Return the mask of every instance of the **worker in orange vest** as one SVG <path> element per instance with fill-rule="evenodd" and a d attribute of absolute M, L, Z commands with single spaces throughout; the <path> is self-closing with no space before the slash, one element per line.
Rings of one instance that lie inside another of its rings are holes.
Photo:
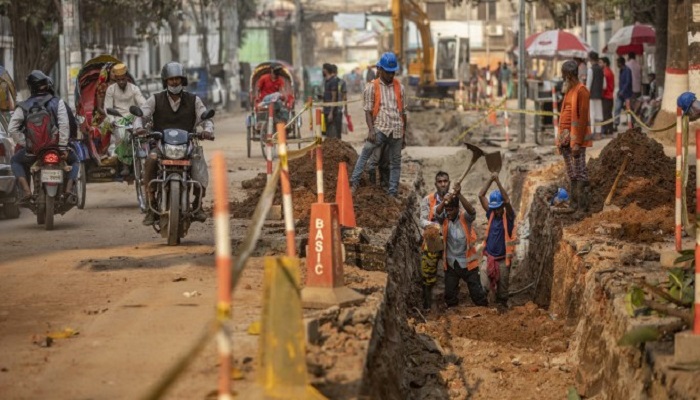
<path fill-rule="evenodd" d="M 459 283 L 463 279 L 467 284 L 470 297 L 476 306 L 488 306 L 487 299 L 479 277 L 479 256 L 476 251 L 477 241 L 476 231 L 473 226 L 476 215 L 475 209 L 465 200 L 461 203 L 469 204 L 465 211 L 460 211 L 459 204 L 464 197 L 458 191 L 454 195 L 450 193 L 446 199 L 435 207 L 435 213 L 442 226 L 445 278 L 445 299 L 447 307 L 452 307 L 458 305 Z"/>
<path fill-rule="evenodd" d="M 494 293 L 500 311 L 508 308 L 509 273 L 511 262 L 515 252 L 515 233 L 514 228 L 515 214 L 507 193 L 501 184 L 497 173 L 493 173 L 490 179 L 479 193 L 479 200 L 486 213 L 488 223 L 485 234 L 483 255 L 486 256 L 486 263 L 481 265 L 482 282 L 486 282 L 487 291 Z M 494 181 L 499 188 L 491 192 L 487 201 L 486 193 Z"/>
<path fill-rule="evenodd" d="M 556 140 L 556 144 L 565 161 L 567 174 L 570 180 L 571 208 L 581 207 L 584 211 L 588 211 L 590 192 L 589 179 L 586 164 L 586 148 L 592 146 L 592 140 L 589 111 L 590 105 L 589 92 L 585 85 L 580 82 L 578 76 L 578 66 L 575 61 L 568 60 L 562 65 L 561 70 L 564 81 L 563 91 L 565 93 L 559 121 L 559 134 Z"/>
<path fill-rule="evenodd" d="M 407 122 L 404 104 L 404 86 L 394 77 L 399 68 L 398 61 L 394 53 L 388 52 L 383 54 L 376 66 L 378 70 L 379 77 L 365 87 L 363 108 L 365 112 L 368 134 L 361 153 L 356 162 L 350 181 L 353 194 L 359 185 L 361 176 L 368 161 L 376 148 L 385 146 L 385 151 L 389 152 L 390 168 L 390 178 L 388 194 L 393 197 L 397 197 L 401 170 L 401 151 L 405 146 L 405 137 Z M 377 166 L 370 164 L 370 170 L 374 170 Z"/>

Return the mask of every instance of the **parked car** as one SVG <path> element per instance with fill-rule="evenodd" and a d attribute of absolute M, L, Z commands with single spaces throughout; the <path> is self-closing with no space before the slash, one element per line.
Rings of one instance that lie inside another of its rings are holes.
<path fill-rule="evenodd" d="M 10 165 L 10 160 L 14 153 L 14 144 L 4 130 L 0 125 L 0 212 L 7 218 L 18 218 L 20 214 L 19 203 L 19 196 L 16 183 L 16 179 L 12 172 Z"/>

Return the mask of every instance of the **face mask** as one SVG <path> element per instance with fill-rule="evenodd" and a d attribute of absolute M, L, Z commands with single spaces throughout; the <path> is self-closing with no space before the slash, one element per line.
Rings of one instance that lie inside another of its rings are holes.
<path fill-rule="evenodd" d="M 179 86 L 168 86 L 167 90 L 171 93 L 176 95 L 181 93 L 183 88 L 182 85 L 177 85 Z"/>

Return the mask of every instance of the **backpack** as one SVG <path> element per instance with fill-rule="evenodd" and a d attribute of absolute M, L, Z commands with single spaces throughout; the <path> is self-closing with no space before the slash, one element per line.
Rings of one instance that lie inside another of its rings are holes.
<path fill-rule="evenodd" d="M 53 99 L 53 95 L 47 99 L 46 97 L 34 99 L 30 99 L 20 104 L 24 113 L 25 135 L 27 148 L 33 151 L 37 151 L 49 145 L 54 145 L 58 143 L 59 135 L 58 126 L 55 119 L 55 114 L 50 111 L 50 104 Z"/>
<path fill-rule="evenodd" d="M 71 109 L 68 105 L 64 103 L 67 113 L 69 124 L 69 137 L 76 140 L 78 132 L 78 124 L 74 114 Z M 61 99 L 58 97 L 52 97 L 49 101 L 49 110 L 53 113 L 51 114 L 57 118 L 58 112 L 58 106 Z M 58 121 L 54 119 L 54 123 L 58 126 Z"/>

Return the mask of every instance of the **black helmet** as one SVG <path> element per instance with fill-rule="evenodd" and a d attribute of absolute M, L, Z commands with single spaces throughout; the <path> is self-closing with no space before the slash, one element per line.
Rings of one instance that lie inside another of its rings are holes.
<path fill-rule="evenodd" d="M 42 87 L 46 86 L 48 92 L 48 86 L 50 86 L 50 78 L 41 71 L 39 70 L 33 70 L 28 76 L 26 81 L 32 95 L 39 93 Z"/>
<path fill-rule="evenodd" d="M 280 74 L 283 68 L 281 64 L 277 63 L 272 63 L 270 66 L 271 70 L 275 72 L 275 74 Z"/>
<path fill-rule="evenodd" d="M 175 77 L 180 77 L 182 80 L 182 86 L 187 86 L 188 82 L 186 73 L 185 69 L 183 65 L 177 62 L 170 62 L 165 64 L 162 68 L 161 73 L 161 77 L 163 89 L 167 89 L 167 79 Z"/>
<path fill-rule="evenodd" d="M 572 60 L 567 60 L 569 61 L 564 62 L 561 68 L 562 75 L 565 79 L 570 76 L 577 76 L 578 74 L 578 64 L 577 62 Z"/>

